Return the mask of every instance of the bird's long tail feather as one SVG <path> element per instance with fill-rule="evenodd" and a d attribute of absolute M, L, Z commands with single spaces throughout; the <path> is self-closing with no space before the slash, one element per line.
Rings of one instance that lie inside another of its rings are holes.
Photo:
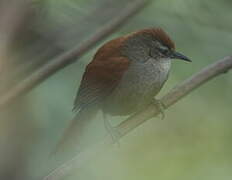
<path fill-rule="evenodd" d="M 89 108 L 87 108 L 81 109 L 73 119 L 72 119 L 70 124 L 68 128 L 65 130 L 64 134 L 61 139 L 58 143 L 54 150 L 51 154 L 54 154 L 58 152 L 63 152 L 68 149 L 80 146 L 81 144 L 82 137 L 84 133 L 91 121 L 93 119 L 97 112 L 97 109 L 93 107 Z"/>

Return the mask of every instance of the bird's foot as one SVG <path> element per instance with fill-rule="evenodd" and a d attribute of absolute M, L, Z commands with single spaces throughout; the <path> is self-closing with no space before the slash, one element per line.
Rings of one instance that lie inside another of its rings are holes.
<path fill-rule="evenodd" d="M 163 102 L 159 100 L 155 99 L 154 98 L 153 103 L 157 108 L 161 115 L 161 119 L 164 119 L 165 117 L 165 106 Z"/>
<path fill-rule="evenodd" d="M 119 140 L 121 136 L 120 132 L 114 127 L 112 126 L 108 119 L 104 117 L 104 125 L 107 131 L 110 135 L 112 139 L 113 143 L 114 144 L 118 144 L 116 145 L 120 146 Z"/>

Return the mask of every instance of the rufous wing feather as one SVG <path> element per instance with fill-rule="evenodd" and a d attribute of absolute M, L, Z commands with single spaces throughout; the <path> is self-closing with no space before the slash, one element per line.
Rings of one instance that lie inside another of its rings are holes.
<path fill-rule="evenodd" d="M 101 103 L 105 97 L 109 95 L 117 85 L 121 79 L 124 73 L 128 68 L 130 61 L 128 58 L 122 56 L 119 52 L 120 45 L 122 44 L 123 38 L 118 38 L 107 43 L 99 49 L 91 63 L 87 65 L 86 70 L 82 78 L 81 84 L 75 99 L 74 104 L 74 110 L 78 110 L 92 104 Z"/>

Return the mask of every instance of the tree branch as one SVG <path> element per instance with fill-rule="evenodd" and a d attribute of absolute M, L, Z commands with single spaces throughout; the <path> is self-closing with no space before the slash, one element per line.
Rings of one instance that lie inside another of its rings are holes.
<path fill-rule="evenodd" d="M 229 71 L 232 67 L 232 56 L 228 56 L 223 59 L 216 62 L 206 67 L 183 82 L 172 89 L 169 93 L 164 96 L 161 100 L 165 106 L 167 108 L 174 104 L 175 103 L 195 89 L 203 84 L 216 76 L 220 75 L 221 73 L 225 73 Z M 119 125 L 118 130 L 123 135 L 132 130 L 139 125 L 148 119 L 149 119 L 159 114 L 159 112 L 155 106 L 156 105 L 150 105 L 146 110 L 146 111 L 135 114 Z"/>
<path fill-rule="evenodd" d="M 170 107 L 172 105 L 188 94 L 195 89 L 208 81 L 213 78 L 221 74 L 229 71 L 232 67 L 232 56 L 228 56 L 223 59 L 216 62 L 208 66 L 186 80 L 172 89 L 169 93 L 164 96 L 161 100 L 164 104 L 166 108 Z M 85 151 L 80 153 L 72 159 L 54 170 L 47 176 L 42 180 L 58 180 L 65 176 L 69 172 L 74 169 L 78 169 L 83 164 L 95 157 L 98 153 L 104 151 L 112 144 L 112 140 L 111 136 L 107 136 L 102 142 L 93 146 L 89 148 Z M 144 122 L 149 119 L 153 117 L 158 115 L 159 113 L 155 105 L 150 105 L 147 109 L 132 116 L 128 118 L 128 119 L 117 126 L 117 129 L 120 133 L 120 138 L 124 136 Z"/>
<path fill-rule="evenodd" d="M 55 73 L 59 70 L 74 62 L 95 45 L 101 40 L 113 32 L 121 25 L 130 17 L 135 14 L 141 9 L 142 9 L 149 0 L 133 0 L 128 6 L 123 8 L 124 9 L 118 16 L 113 19 L 107 24 L 104 26 L 91 37 L 87 40 L 80 46 L 73 49 L 54 59 L 36 71 L 29 77 L 25 79 L 20 82 L 13 88 L 8 91 L 0 97 L 0 109 L 5 107 L 17 98 L 25 94 L 45 80 L 47 78 Z"/>

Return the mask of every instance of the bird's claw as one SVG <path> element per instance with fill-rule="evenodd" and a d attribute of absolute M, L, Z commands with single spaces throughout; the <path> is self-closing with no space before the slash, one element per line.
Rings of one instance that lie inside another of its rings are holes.
<path fill-rule="evenodd" d="M 121 136 L 120 132 L 114 127 L 111 125 L 108 119 L 104 117 L 104 125 L 107 131 L 110 135 L 112 139 L 113 143 L 114 144 L 118 144 L 116 145 L 120 146 L 119 140 Z"/>
<path fill-rule="evenodd" d="M 153 103 L 157 108 L 161 115 L 161 116 L 162 121 L 165 117 L 165 106 L 163 102 L 159 100 L 155 99 L 154 98 Z"/>

